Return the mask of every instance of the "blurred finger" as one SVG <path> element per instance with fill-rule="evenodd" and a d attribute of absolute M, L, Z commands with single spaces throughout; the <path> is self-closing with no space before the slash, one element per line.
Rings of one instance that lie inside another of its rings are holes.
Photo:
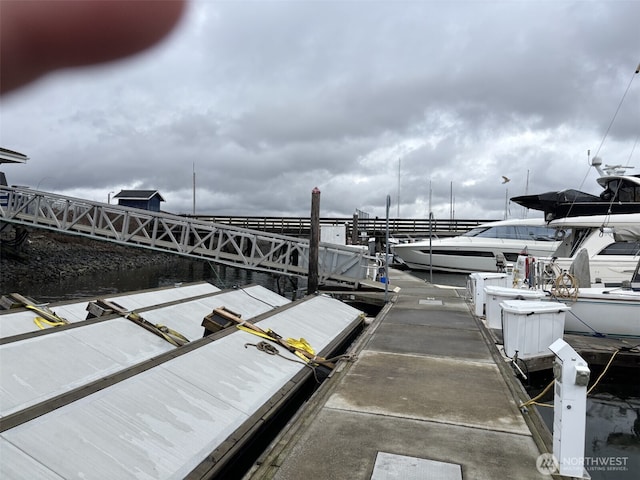
<path fill-rule="evenodd" d="M 0 91 L 4 93 L 27 83 L 47 72 L 60 68 L 105 62 L 136 53 L 156 43 L 168 33 L 180 19 L 185 4 L 185 0 L 93 0 L 85 1 L 53 0 L 49 1 L 37 0 L 1 0 L 0 5 Z"/>

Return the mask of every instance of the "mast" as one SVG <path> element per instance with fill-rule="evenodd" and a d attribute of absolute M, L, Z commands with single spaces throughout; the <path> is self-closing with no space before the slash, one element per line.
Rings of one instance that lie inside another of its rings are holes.
<path fill-rule="evenodd" d="M 195 162 L 193 162 L 193 176 L 192 174 L 193 180 L 192 178 L 193 183 L 192 187 L 193 193 L 193 202 L 192 213 L 195 217 L 196 209 L 196 177 L 195 166 Z"/>

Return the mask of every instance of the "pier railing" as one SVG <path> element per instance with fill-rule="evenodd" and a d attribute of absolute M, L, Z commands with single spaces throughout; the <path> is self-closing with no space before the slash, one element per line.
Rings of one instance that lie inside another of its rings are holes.
<path fill-rule="evenodd" d="M 416 239 L 427 238 L 431 232 L 438 237 L 457 236 L 483 223 L 496 221 L 492 219 L 485 220 L 471 219 L 434 219 L 430 227 L 428 218 L 421 219 L 405 218 L 389 218 L 389 229 L 390 235 L 396 238 Z M 185 217 L 248 229 L 301 237 L 308 237 L 310 232 L 310 218 L 300 217 L 239 216 L 188 215 Z M 347 238 L 350 238 L 352 243 L 360 243 L 361 239 L 385 237 L 386 218 L 360 218 L 355 217 L 320 217 L 320 225 L 345 225 Z"/>

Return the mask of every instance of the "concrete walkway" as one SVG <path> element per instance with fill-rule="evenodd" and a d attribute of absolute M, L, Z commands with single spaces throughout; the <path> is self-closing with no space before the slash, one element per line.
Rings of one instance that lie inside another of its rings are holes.
<path fill-rule="evenodd" d="M 479 480 L 552 478 L 537 472 L 536 461 L 540 452 L 510 390 L 494 361 L 488 346 L 459 290 L 434 287 L 404 272 L 392 271 L 391 284 L 401 288 L 400 292 L 364 334 L 355 363 L 341 365 L 333 378 L 285 430 L 246 478 L 296 479 L 311 478 L 318 480 L 388 478 L 475 479 Z M 437 463 L 424 462 L 420 459 L 432 460 Z"/>

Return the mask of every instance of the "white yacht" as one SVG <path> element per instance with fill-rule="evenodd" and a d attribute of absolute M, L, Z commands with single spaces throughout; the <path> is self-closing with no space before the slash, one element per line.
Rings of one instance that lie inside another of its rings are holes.
<path fill-rule="evenodd" d="M 565 316 L 565 332 L 620 337 L 640 337 L 640 291 L 617 287 L 612 288 L 580 288 L 576 298 L 560 300 L 572 308 Z"/>
<path fill-rule="evenodd" d="M 630 214 L 604 215 L 593 215 L 561 218 L 550 222 L 549 226 L 557 229 L 558 233 L 556 238 L 562 239 L 558 247 L 551 257 L 555 257 L 554 263 L 560 271 L 569 270 L 572 264 L 582 250 L 586 250 L 591 284 L 597 284 L 606 287 L 612 287 L 619 286 L 633 275 L 636 266 L 640 260 L 640 212 Z M 591 287 L 584 284 L 580 287 Z"/>
<path fill-rule="evenodd" d="M 447 238 L 426 240 L 409 243 L 392 245 L 393 253 L 412 269 L 430 269 L 457 273 L 484 272 L 496 271 L 498 267 L 497 262 L 503 260 L 514 264 L 523 250 L 536 257 L 550 257 L 561 242 L 555 239 L 556 229 L 547 225 L 543 218 L 535 219 L 511 219 L 483 224 L 459 236 Z"/>
<path fill-rule="evenodd" d="M 555 259 L 554 264 L 556 269 L 553 273 L 554 279 L 544 279 L 539 276 L 534 283 L 535 290 L 503 289 L 512 292 L 527 292 L 528 297 L 544 291 L 546 300 L 563 303 L 572 308 L 565 315 L 564 332 L 569 333 L 576 333 L 600 336 L 627 337 L 640 338 L 640 261 L 639 259 L 632 274 L 627 276 L 622 274 L 630 263 L 629 256 L 613 255 L 618 259 L 607 262 L 594 256 L 596 260 L 588 259 L 588 252 L 585 248 L 573 261 L 579 263 L 588 260 L 586 263 L 598 265 L 601 270 L 604 266 L 614 272 L 607 277 L 621 280 L 620 286 L 603 286 L 604 282 L 592 283 L 593 278 L 580 280 L 578 276 L 563 274 Z M 624 248 L 635 248 L 636 258 L 638 249 L 637 241 L 615 241 L 604 247 L 600 252 L 613 248 L 620 250 Z M 516 268 L 514 280 L 522 279 Z M 542 259 L 542 268 L 546 275 L 547 271 Z M 566 265 L 567 259 L 560 259 L 560 263 Z M 586 235 L 585 244 L 591 243 Z M 608 285 L 619 283 L 608 281 Z M 582 228 L 577 228 L 578 236 Z M 606 233 L 602 237 L 606 238 L 610 235 Z M 522 257 L 518 263 L 522 263 Z"/>

